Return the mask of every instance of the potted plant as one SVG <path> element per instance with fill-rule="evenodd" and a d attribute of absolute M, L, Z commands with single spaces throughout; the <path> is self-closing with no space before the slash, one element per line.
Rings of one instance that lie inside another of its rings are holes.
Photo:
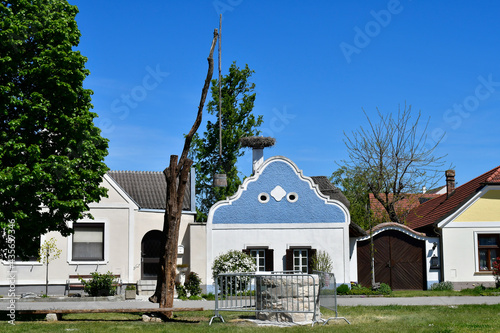
<path fill-rule="evenodd" d="M 125 291 L 125 299 L 135 299 L 136 297 L 136 286 L 134 285 L 127 285 Z"/>

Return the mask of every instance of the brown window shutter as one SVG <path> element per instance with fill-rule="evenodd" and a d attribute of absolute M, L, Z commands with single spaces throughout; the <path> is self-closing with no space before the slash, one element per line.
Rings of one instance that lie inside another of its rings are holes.
<path fill-rule="evenodd" d="M 285 259 L 286 265 L 285 270 L 291 271 L 292 269 L 293 271 L 293 249 L 287 249 L 286 252 L 286 261 Z"/>
<path fill-rule="evenodd" d="M 274 261 L 273 263 L 274 257 L 274 250 L 272 249 L 265 249 L 265 271 L 273 271 L 274 269 Z"/>
<path fill-rule="evenodd" d="M 308 273 L 311 274 L 313 273 L 313 258 L 316 254 L 316 249 L 308 249 Z"/>

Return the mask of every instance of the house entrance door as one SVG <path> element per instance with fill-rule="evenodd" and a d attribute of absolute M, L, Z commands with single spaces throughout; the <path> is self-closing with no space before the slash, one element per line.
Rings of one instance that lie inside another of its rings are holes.
<path fill-rule="evenodd" d="M 425 289 L 426 281 L 424 253 L 425 255 L 425 242 L 414 238 L 396 230 L 389 230 L 378 233 L 374 238 L 375 258 L 375 281 L 388 284 L 394 290 L 412 289 L 421 290 Z M 370 239 L 358 243 L 358 280 L 364 286 L 371 286 L 371 270 Z"/>
<path fill-rule="evenodd" d="M 164 236 L 162 232 L 158 230 L 152 230 L 146 233 L 141 242 L 141 279 L 146 280 L 156 280 L 160 265 L 160 257 L 161 249 L 165 244 L 164 240 Z"/>

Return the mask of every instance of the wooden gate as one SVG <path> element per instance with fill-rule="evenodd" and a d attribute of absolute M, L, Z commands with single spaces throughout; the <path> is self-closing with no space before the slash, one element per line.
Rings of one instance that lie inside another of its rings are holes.
<path fill-rule="evenodd" d="M 425 241 L 416 239 L 402 232 L 394 230 L 387 230 L 379 233 L 374 236 L 375 259 L 375 281 L 388 284 L 394 290 L 414 289 L 419 290 L 424 290 L 426 285 L 425 252 Z M 370 239 L 358 242 L 358 282 L 364 286 L 371 286 L 371 272 Z"/>

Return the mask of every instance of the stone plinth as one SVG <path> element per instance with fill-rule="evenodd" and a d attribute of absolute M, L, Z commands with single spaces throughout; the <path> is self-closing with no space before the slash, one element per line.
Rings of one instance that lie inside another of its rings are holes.
<path fill-rule="evenodd" d="M 316 320 L 320 320 L 319 294 L 319 277 L 316 275 L 300 276 L 302 275 L 284 274 L 286 275 L 265 275 L 256 277 L 256 319 L 263 320 L 294 322 L 312 321 L 314 316 L 314 308 L 316 304 Z"/>

